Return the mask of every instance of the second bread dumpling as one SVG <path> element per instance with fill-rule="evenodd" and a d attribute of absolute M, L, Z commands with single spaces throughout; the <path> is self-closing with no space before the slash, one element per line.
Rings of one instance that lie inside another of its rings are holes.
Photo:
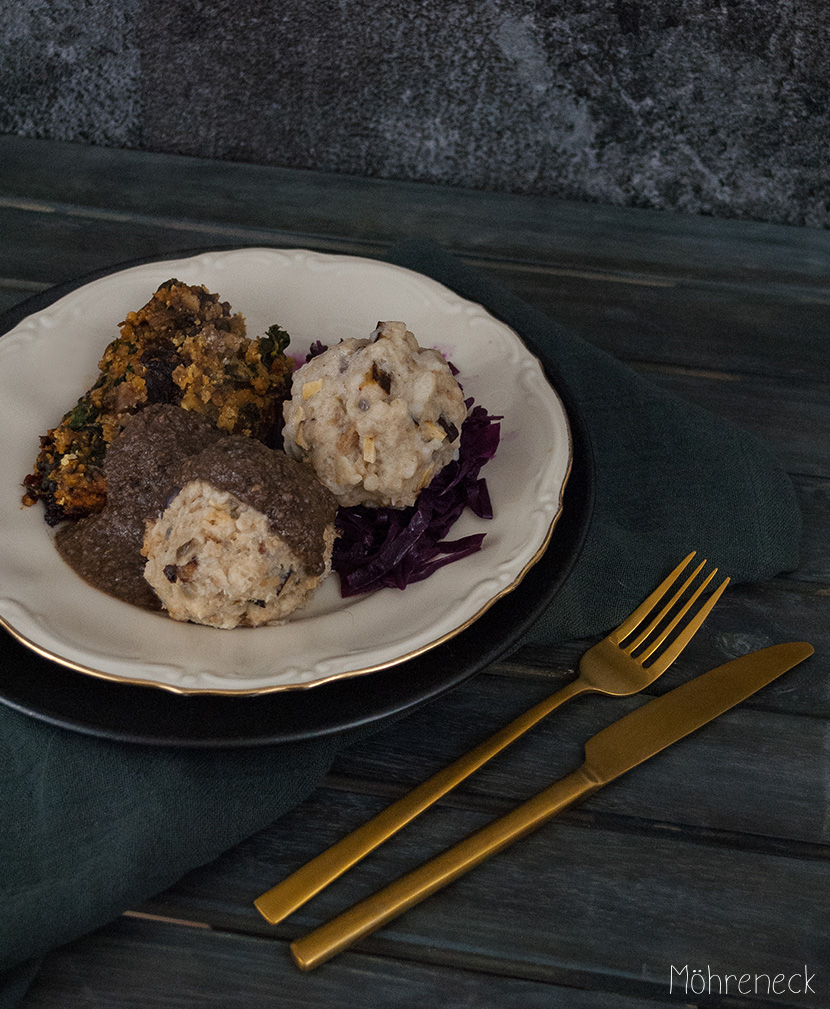
<path fill-rule="evenodd" d="M 330 569 L 336 507 L 333 497 L 305 467 L 251 439 L 231 435 L 182 463 L 177 469 L 165 509 L 156 520 L 148 522 L 142 552 L 147 559 L 145 577 L 172 618 L 223 628 L 260 625 L 279 621 L 306 604 Z"/>
<path fill-rule="evenodd" d="M 293 375 L 291 399 L 284 404 L 284 441 L 287 454 L 310 465 L 341 505 L 389 506 L 401 509 L 414 504 L 419 492 L 455 457 L 460 445 L 460 432 L 467 413 L 463 392 L 442 355 L 434 350 L 422 348 L 403 322 L 381 322 L 369 339 L 347 339 L 314 357 Z"/>

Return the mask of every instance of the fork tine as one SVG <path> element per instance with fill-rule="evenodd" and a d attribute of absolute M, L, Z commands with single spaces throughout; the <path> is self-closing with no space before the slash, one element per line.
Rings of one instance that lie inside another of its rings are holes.
<path fill-rule="evenodd" d="M 649 667 L 652 671 L 656 671 L 658 675 L 665 671 L 676 659 L 699 629 L 731 580 L 727 576 L 678 636 Z"/>
<path fill-rule="evenodd" d="M 608 639 L 618 645 L 633 632 L 651 612 L 673 584 L 695 555 L 697 551 L 692 551 L 642 603 L 624 620 L 622 624 L 608 635 Z"/>
<path fill-rule="evenodd" d="M 638 657 L 639 661 L 644 662 L 663 643 L 700 596 L 703 591 L 713 579 L 718 570 L 716 567 L 704 580 L 680 610 L 654 640 L 650 642 Z M 649 631 L 655 628 L 658 622 L 657 620 L 650 626 Z"/>
<path fill-rule="evenodd" d="M 705 558 L 690 574 L 644 630 L 629 644 L 625 648 L 626 653 L 630 655 L 653 633 L 703 568 L 706 563 Z"/>

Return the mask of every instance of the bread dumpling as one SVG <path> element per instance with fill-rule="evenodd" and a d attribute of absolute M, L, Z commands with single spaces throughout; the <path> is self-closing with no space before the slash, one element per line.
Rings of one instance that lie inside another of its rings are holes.
<path fill-rule="evenodd" d="M 403 322 L 381 322 L 369 339 L 347 339 L 316 356 L 293 374 L 291 399 L 284 403 L 284 442 L 286 454 L 311 466 L 321 481 L 344 506 L 362 505 L 403 508 L 414 504 L 419 492 L 456 456 L 460 443 L 460 431 L 467 413 L 463 392 L 441 353 L 421 347 Z"/>
<path fill-rule="evenodd" d="M 277 623 L 306 604 L 330 570 L 336 501 L 306 467 L 252 439 L 231 435 L 186 460 L 171 474 L 172 485 L 162 515 L 148 522 L 141 553 L 147 558 L 144 576 L 172 618 L 222 628 Z"/>

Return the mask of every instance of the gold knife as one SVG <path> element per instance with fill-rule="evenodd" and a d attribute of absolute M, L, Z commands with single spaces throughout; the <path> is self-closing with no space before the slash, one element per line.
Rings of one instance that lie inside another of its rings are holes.
<path fill-rule="evenodd" d="M 586 760 L 578 769 L 426 863 L 291 944 L 292 954 L 300 969 L 311 970 L 506 847 L 540 827 L 560 811 L 574 804 L 735 706 L 815 652 L 809 643 L 797 642 L 772 646 L 730 661 L 649 702 L 593 736 L 585 746 Z"/>

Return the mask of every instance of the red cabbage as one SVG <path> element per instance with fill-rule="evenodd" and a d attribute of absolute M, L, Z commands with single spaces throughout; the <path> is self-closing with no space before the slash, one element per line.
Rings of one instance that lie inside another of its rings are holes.
<path fill-rule="evenodd" d="M 315 357 L 323 353 L 329 349 L 327 345 L 323 344 L 319 339 L 311 343 L 306 358 L 306 363 L 310 361 Z"/>
<path fill-rule="evenodd" d="M 496 454 L 500 435 L 499 417 L 490 416 L 485 409 L 467 399 L 468 415 L 462 426 L 459 458 L 448 464 L 419 496 L 415 505 L 405 509 L 356 507 L 342 507 L 338 510 L 336 523 L 339 534 L 334 546 L 332 566 L 339 576 L 342 596 L 347 597 L 386 587 L 402 588 L 427 577 L 442 566 L 472 554 L 481 548 L 485 533 L 476 534 L 453 540 L 442 540 L 467 506 L 479 517 L 489 519 L 493 513 L 485 479 L 478 477 L 482 466 Z"/>

